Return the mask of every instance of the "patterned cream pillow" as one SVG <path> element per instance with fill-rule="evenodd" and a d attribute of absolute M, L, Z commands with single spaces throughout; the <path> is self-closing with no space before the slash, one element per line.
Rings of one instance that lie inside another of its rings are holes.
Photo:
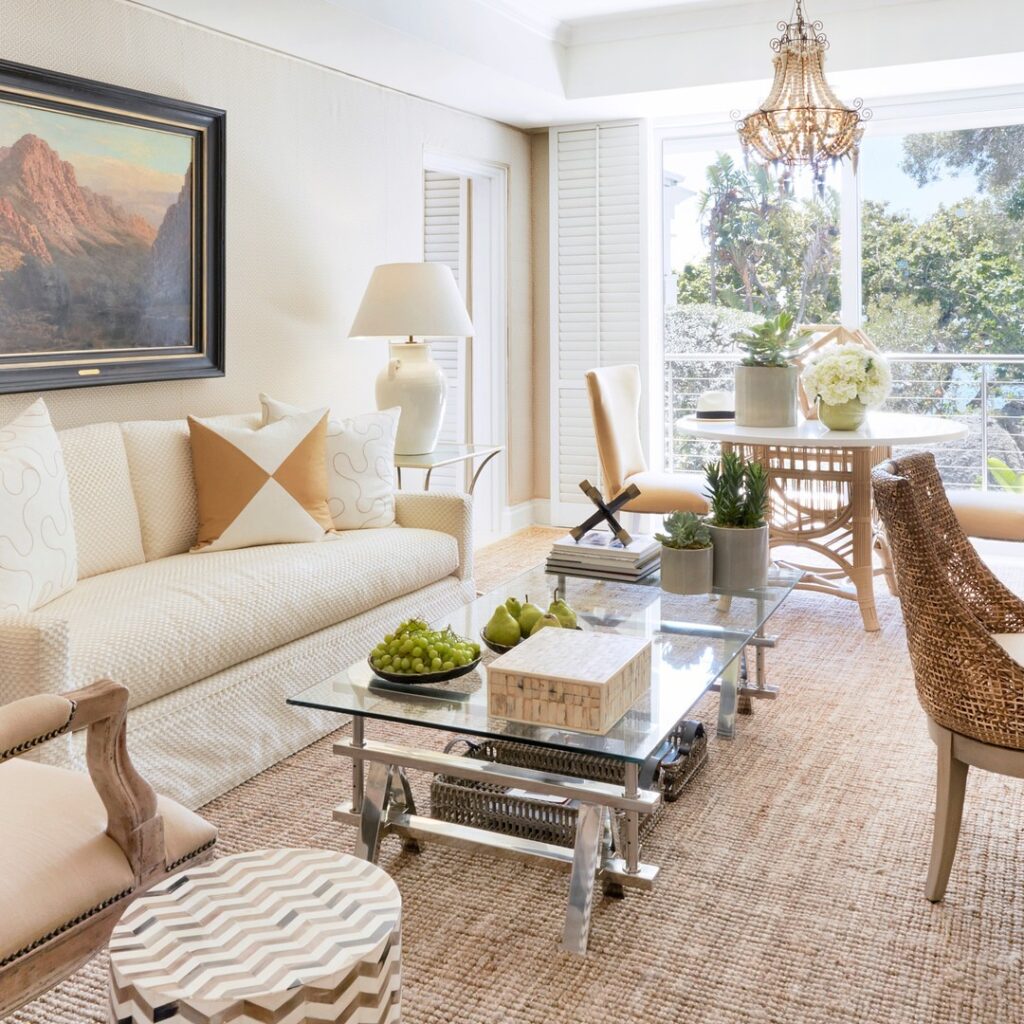
<path fill-rule="evenodd" d="M 72 588 L 77 580 L 77 553 L 67 481 L 61 446 L 44 401 L 39 398 L 13 421 L 0 429 L 0 611 L 26 612 L 38 608 Z"/>
<path fill-rule="evenodd" d="M 395 521 L 395 501 L 394 456 L 396 431 L 401 411 L 398 407 L 342 420 L 330 419 L 327 429 L 327 460 L 329 507 L 335 529 L 344 530 L 392 526 Z M 301 411 L 295 407 L 260 394 L 264 424 Z"/>
<path fill-rule="evenodd" d="M 325 446 L 327 409 L 319 409 L 287 417 L 265 427 L 256 428 L 188 417 L 197 497 L 199 524 L 195 551 L 213 551 L 279 543 L 320 541 L 333 527 L 327 504 L 327 482 Z"/>

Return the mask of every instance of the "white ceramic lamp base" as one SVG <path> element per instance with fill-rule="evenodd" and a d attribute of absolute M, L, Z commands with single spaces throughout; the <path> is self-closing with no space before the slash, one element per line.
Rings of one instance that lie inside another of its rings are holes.
<path fill-rule="evenodd" d="M 427 342 L 391 342 L 390 347 L 391 359 L 376 380 L 376 400 L 379 409 L 402 407 L 397 431 L 395 452 L 399 455 L 429 454 L 436 447 L 445 408 L 447 386 L 442 370 L 433 360 Z"/>

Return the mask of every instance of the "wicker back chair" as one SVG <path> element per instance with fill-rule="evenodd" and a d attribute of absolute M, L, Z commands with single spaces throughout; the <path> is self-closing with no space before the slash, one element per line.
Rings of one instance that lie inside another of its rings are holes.
<path fill-rule="evenodd" d="M 872 473 L 875 502 L 885 526 L 895 569 L 918 696 L 929 720 L 929 732 L 939 748 L 935 827 L 926 894 L 933 902 L 943 898 L 955 853 L 969 765 L 1024 779 L 1024 667 L 1008 650 L 1024 662 L 1024 634 L 1024 607 L 1024 603 L 991 573 L 967 539 L 947 499 L 932 454 L 920 453 L 879 464 Z"/>

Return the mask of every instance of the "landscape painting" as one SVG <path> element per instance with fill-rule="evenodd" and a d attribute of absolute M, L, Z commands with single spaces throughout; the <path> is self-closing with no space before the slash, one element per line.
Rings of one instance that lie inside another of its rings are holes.
<path fill-rule="evenodd" d="M 212 375 L 223 372 L 223 112 L 80 80 L 0 63 L 0 391 Z M 45 84 L 51 94 L 40 96 L 38 85 Z"/>

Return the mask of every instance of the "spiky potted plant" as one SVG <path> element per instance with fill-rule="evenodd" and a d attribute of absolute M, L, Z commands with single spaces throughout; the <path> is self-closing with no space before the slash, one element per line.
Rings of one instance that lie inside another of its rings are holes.
<path fill-rule="evenodd" d="M 710 462 L 705 465 L 706 493 L 710 506 L 708 524 L 714 548 L 713 587 L 728 592 L 766 586 L 769 561 L 767 516 L 769 496 L 769 478 L 762 463 L 745 461 L 738 452 L 724 452 L 719 462 Z"/>
<path fill-rule="evenodd" d="M 791 361 L 807 331 L 796 331 L 794 314 L 785 312 L 733 335 L 733 339 L 747 353 L 735 370 L 735 418 L 738 426 L 766 427 L 795 426 L 797 417 L 798 367 Z"/>
<path fill-rule="evenodd" d="M 705 594 L 711 591 L 713 584 L 713 553 L 711 536 L 707 525 L 700 516 L 692 512 L 674 511 L 663 520 L 665 533 L 656 533 L 655 538 L 662 544 L 660 569 L 661 589 L 678 594 Z"/>

